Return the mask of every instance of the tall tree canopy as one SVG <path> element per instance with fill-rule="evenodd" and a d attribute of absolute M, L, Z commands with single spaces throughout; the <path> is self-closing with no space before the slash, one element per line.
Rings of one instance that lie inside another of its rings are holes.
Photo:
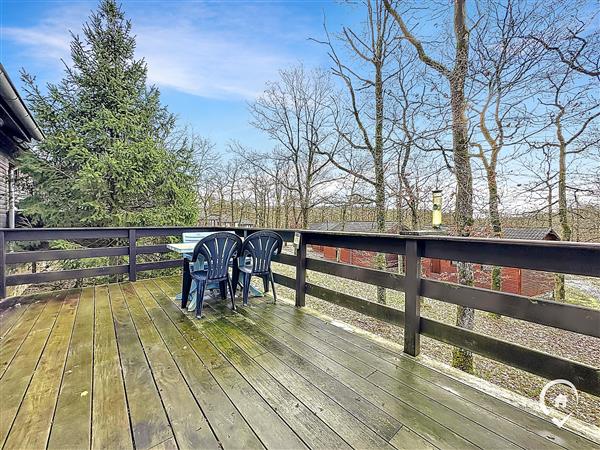
<path fill-rule="evenodd" d="M 31 180 L 32 190 L 21 206 L 27 215 L 47 226 L 107 226 L 193 224 L 197 221 L 198 209 L 189 168 L 192 155 L 186 140 L 175 134 L 175 118 L 160 102 L 160 94 L 156 86 L 147 87 L 147 68 L 144 59 L 135 59 L 135 38 L 132 34 L 131 24 L 114 0 L 102 0 L 97 11 L 93 12 L 83 28 L 83 37 L 73 35 L 71 45 L 71 64 L 66 64 L 65 75 L 58 84 L 47 84 L 47 92 L 42 92 L 31 75 L 23 73 L 27 99 L 38 123 L 47 137 L 36 149 L 21 156 L 21 169 Z"/>

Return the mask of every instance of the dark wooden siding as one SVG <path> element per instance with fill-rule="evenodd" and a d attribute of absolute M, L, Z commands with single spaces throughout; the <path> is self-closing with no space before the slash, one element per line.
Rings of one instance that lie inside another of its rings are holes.
<path fill-rule="evenodd" d="M 7 226 L 8 197 L 8 187 L 9 165 L 10 161 L 8 157 L 4 151 L 0 150 L 0 227 L 4 227 Z"/>

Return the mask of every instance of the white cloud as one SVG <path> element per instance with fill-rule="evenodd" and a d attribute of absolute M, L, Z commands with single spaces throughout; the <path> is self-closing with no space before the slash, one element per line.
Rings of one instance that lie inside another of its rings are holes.
<path fill-rule="evenodd" d="M 242 36 L 226 36 L 180 23 L 169 27 L 159 26 L 142 26 L 137 28 L 138 55 L 143 56 L 148 63 L 150 81 L 161 86 L 168 86 L 187 93 L 212 98 L 235 98 L 252 99 L 263 90 L 264 82 L 277 76 L 277 70 L 289 64 L 292 59 L 275 52 L 266 45 L 246 43 Z"/>
<path fill-rule="evenodd" d="M 252 99 L 263 90 L 265 81 L 276 78 L 278 69 L 294 63 L 296 59 L 287 55 L 277 44 L 290 39 L 290 30 L 280 27 L 269 27 L 275 22 L 261 17 L 263 30 L 256 30 L 256 20 L 250 15 L 253 11 L 234 9 L 229 16 L 206 8 L 191 10 L 187 8 L 172 9 L 167 11 L 137 9 L 125 5 L 126 15 L 132 19 L 134 33 L 137 37 L 136 57 L 143 57 L 147 61 L 149 82 L 197 96 L 221 99 Z M 69 30 L 79 33 L 90 11 L 90 5 L 64 8 L 50 8 L 51 17 L 41 20 L 37 25 L 26 27 L 10 26 L 1 28 L 5 45 L 11 42 L 23 49 L 27 58 L 54 68 L 61 68 L 60 58 L 68 58 L 70 37 Z"/>

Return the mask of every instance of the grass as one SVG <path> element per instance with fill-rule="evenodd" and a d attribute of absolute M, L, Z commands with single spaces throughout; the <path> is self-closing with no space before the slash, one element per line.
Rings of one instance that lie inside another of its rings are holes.
<path fill-rule="evenodd" d="M 565 294 L 566 298 L 566 303 L 579 306 L 595 309 L 600 309 L 600 299 L 589 294 L 577 288 L 568 286 L 567 285 Z"/>

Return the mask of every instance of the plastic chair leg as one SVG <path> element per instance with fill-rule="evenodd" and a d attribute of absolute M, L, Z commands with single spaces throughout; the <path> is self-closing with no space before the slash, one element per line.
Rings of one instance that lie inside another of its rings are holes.
<path fill-rule="evenodd" d="M 263 275 L 265 276 L 262 276 L 263 281 L 264 291 L 266 294 L 269 290 L 269 276 L 267 275 Z"/>
<path fill-rule="evenodd" d="M 251 274 L 247 273 L 244 273 L 243 295 L 243 304 L 245 307 L 248 303 L 249 294 L 251 278 Z"/>
<path fill-rule="evenodd" d="M 228 287 L 230 292 L 232 304 L 232 310 L 234 311 L 236 310 L 235 303 L 235 296 L 233 288 L 231 279 L 228 276 L 227 283 Z"/>
<path fill-rule="evenodd" d="M 269 271 L 269 277 L 271 282 L 273 294 L 274 302 L 275 303 L 277 302 L 277 298 L 275 286 L 274 279 L 272 271 Z"/>
<path fill-rule="evenodd" d="M 219 287 L 221 299 L 226 299 L 227 293 L 226 289 L 227 289 L 226 281 L 222 281 L 220 282 L 219 283 Z"/>
<path fill-rule="evenodd" d="M 196 294 L 196 318 L 202 318 L 202 311 L 204 294 L 206 283 L 203 281 L 198 281 L 197 289 Z"/>

